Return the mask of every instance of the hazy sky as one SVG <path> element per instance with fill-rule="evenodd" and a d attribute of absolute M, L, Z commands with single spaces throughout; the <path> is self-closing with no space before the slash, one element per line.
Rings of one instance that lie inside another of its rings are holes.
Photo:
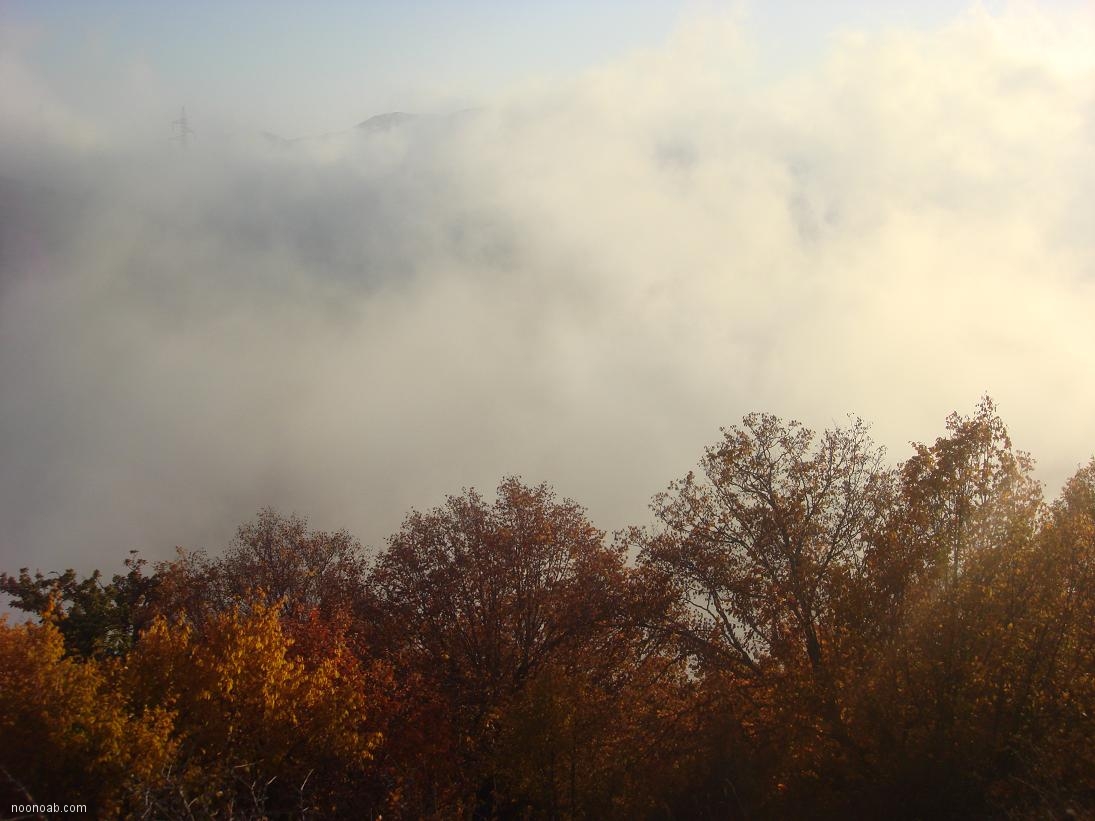
<path fill-rule="evenodd" d="M 262 505 L 272 504 L 379 545 L 412 506 L 429 508 L 465 485 L 490 490 L 506 472 L 551 482 L 609 529 L 647 521 L 647 499 L 696 463 L 704 447 L 748 411 L 769 410 L 823 428 L 855 412 L 870 421 L 895 462 L 908 456 L 908 440 L 937 437 L 950 410 L 971 411 L 984 391 L 995 397 L 1018 445 L 1033 452 L 1050 492 L 1095 450 L 1095 9 L 1091 4 L 765 3 L 756 6 L 655 3 L 85 3 L 0 3 L 0 568 L 116 565 L 131 547 L 165 558 L 176 544 L 217 549 Z M 393 110 L 417 115 L 386 131 L 354 129 L 365 118 Z M 187 148 L 171 141 L 170 123 L 185 104 L 195 133 Z"/>
<path fill-rule="evenodd" d="M 548 3 L 465 0 L 458 2 L 286 2 L 282 0 L 189 0 L 185 2 L 6 1 L 0 7 L 7 43 L 64 104 L 101 127 L 131 135 L 164 128 L 180 105 L 188 105 L 197 125 L 269 130 L 288 136 L 339 130 L 377 111 L 480 105 L 505 90 L 602 65 L 637 49 L 658 49 L 680 23 L 730 12 L 750 34 L 759 64 L 778 71 L 817 58 L 831 37 L 843 31 L 938 26 L 968 8 L 956 0 L 925 0 L 879 3 L 866 0 L 779 0 L 754 4 L 604 0 L 593 3 L 570 0 Z"/>

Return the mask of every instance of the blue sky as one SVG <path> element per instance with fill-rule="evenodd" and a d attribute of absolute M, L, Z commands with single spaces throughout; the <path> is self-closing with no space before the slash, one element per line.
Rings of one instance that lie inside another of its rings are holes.
<path fill-rule="evenodd" d="M 749 31 L 763 70 L 778 72 L 808 63 L 826 48 L 832 36 L 845 31 L 935 27 L 963 12 L 969 4 L 952 0 L 893 2 L 779 0 L 754 4 L 601 0 L 597 2 L 316 2 L 192 1 L 188 2 L 32 2 L 9 0 L 0 11 L 5 27 L 19 32 L 23 56 L 68 104 L 96 116 L 122 118 L 135 107 L 146 115 L 159 99 L 165 112 L 188 104 L 193 117 L 295 135 L 341 129 L 377 111 L 472 106 L 525 82 L 581 72 L 634 50 L 658 47 L 679 23 L 693 17 L 722 13 L 737 14 Z"/>

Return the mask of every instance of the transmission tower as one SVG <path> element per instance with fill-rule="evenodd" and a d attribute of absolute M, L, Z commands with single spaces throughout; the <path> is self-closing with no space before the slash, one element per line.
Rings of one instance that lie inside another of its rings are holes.
<path fill-rule="evenodd" d="M 172 122 L 173 132 L 172 140 L 179 142 L 184 149 L 188 144 L 188 138 L 195 132 L 189 127 L 185 106 L 182 106 L 180 117 Z"/>

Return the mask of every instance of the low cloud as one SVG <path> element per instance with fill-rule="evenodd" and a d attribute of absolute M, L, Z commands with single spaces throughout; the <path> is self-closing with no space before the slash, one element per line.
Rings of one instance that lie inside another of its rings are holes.
<path fill-rule="evenodd" d="M 871 421 L 894 460 L 905 458 L 909 438 L 934 439 L 950 409 L 966 411 L 988 390 L 1052 491 L 1093 452 L 1095 317 L 1095 27 L 1090 19 L 1026 11 L 997 17 L 972 12 L 937 32 L 849 36 L 834 43 L 824 61 L 788 78 L 762 79 L 739 28 L 719 20 L 687 25 L 663 46 L 580 76 L 541 84 L 466 113 L 418 116 L 393 126 L 284 143 L 260 135 L 141 145 L 72 112 L 11 51 L 0 64 L 4 89 L 0 163 L 0 512 L 3 567 L 113 564 L 131 547 L 165 558 L 174 544 L 218 548 L 261 505 L 274 504 L 379 545 L 411 506 L 428 507 L 465 485 L 490 489 L 504 472 L 546 481 L 584 504 L 606 529 L 644 521 L 649 496 L 689 468 L 722 426 L 764 409 L 823 428 L 853 412 Z M 35 125 L 39 96 L 51 113 Z"/>

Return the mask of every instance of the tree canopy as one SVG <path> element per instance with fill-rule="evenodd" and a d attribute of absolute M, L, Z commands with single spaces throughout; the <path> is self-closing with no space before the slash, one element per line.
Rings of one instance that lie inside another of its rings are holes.
<path fill-rule="evenodd" d="M 0 622 L 0 800 L 11 805 L 85 801 L 99 817 L 506 819 L 619 818 L 1095 818 L 1095 458 L 1077 471 L 1055 500 L 1045 501 L 1029 455 L 1015 448 L 993 402 L 986 397 L 969 416 L 952 414 L 933 444 L 915 443 L 907 460 L 892 465 L 860 419 L 819 432 L 769 414 L 749 414 L 702 453 L 696 468 L 652 499 L 652 522 L 607 537 L 583 508 L 547 486 L 504 477 L 491 497 L 468 488 L 434 509 L 411 511 L 382 549 L 370 553 L 347 532 L 314 531 L 303 517 L 263 509 L 218 556 L 195 550 L 153 565 L 133 553 L 119 574 L 21 571 L 0 576 L 0 589 L 32 622 Z"/>

